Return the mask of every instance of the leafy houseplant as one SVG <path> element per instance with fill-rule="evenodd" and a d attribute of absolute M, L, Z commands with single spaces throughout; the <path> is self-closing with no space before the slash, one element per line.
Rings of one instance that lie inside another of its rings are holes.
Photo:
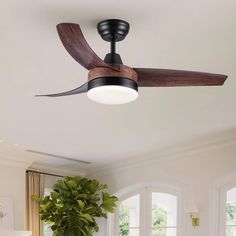
<path fill-rule="evenodd" d="M 40 203 L 40 210 L 41 220 L 46 223 L 51 225 L 51 228 L 53 232 L 53 236 L 92 236 L 93 232 L 98 232 L 99 228 L 97 224 L 96 219 L 100 217 L 107 218 L 107 212 L 114 212 L 116 205 L 118 199 L 114 196 L 112 196 L 106 192 L 107 185 L 99 183 L 97 180 L 92 180 L 79 176 L 73 177 L 66 177 L 63 179 L 56 182 L 50 195 L 41 199 L 41 198 L 34 196 L 34 199 Z"/>

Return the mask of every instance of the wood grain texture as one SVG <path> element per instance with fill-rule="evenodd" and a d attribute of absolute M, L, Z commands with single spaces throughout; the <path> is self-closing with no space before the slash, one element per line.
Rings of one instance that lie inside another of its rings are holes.
<path fill-rule="evenodd" d="M 96 54 L 90 47 L 85 39 L 83 35 L 80 27 L 78 24 L 70 23 L 62 23 L 57 25 L 57 30 L 60 38 L 65 48 L 69 53 L 78 63 L 84 67 L 89 70 L 94 68 L 97 67 L 102 67 L 114 69 L 114 68 L 113 66 L 107 64 L 99 57 Z M 115 70 L 117 70 L 117 68 L 115 68 Z"/>
<path fill-rule="evenodd" d="M 138 85 L 142 87 L 164 87 L 187 86 L 218 86 L 223 85 L 227 77 L 226 75 L 206 73 L 202 72 L 185 71 L 177 70 L 162 69 L 140 68 L 134 68 L 138 75 Z"/>
<path fill-rule="evenodd" d="M 39 96 L 42 97 L 40 96 L 52 97 L 56 97 L 65 96 L 78 94 L 87 92 L 88 90 L 88 84 L 86 81 L 86 83 L 79 87 L 69 91 L 60 93 L 52 94 L 41 95 L 37 95 L 35 96 Z"/>
<path fill-rule="evenodd" d="M 95 68 L 90 70 L 88 76 L 88 80 L 90 80 L 102 77 L 124 77 L 136 81 L 134 82 L 138 82 L 138 79 L 137 74 L 135 70 L 125 65 L 120 65 L 119 71 L 115 71 L 111 69 L 107 68 Z"/>

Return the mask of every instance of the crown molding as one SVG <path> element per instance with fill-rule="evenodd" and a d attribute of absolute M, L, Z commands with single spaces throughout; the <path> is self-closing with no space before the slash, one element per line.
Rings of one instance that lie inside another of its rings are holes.
<path fill-rule="evenodd" d="M 114 163 L 103 165 L 103 167 L 95 169 L 91 169 L 87 174 L 91 177 L 96 177 L 108 174 L 111 174 L 115 172 L 122 172 L 129 169 L 137 167 L 143 167 L 147 165 L 153 164 L 167 160 L 171 159 L 175 159 L 188 156 L 192 157 L 198 154 L 210 151 L 216 149 L 220 149 L 232 146 L 235 147 L 236 145 L 236 134 L 230 134 L 226 135 L 216 138 L 208 140 L 204 142 L 197 142 L 194 144 L 179 145 L 178 147 L 174 148 L 164 149 L 164 150 L 133 158 L 130 158 L 122 161 L 118 161 Z"/>
<path fill-rule="evenodd" d="M 34 164 L 35 158 L 25 155 L 21 154 L 15 155 L 9 154 L 0 154 L 0 165 L 19 167 L 27 169 L 28 168 L 44 172 L 61 175 L 67 175 L 71 176 L 78 175 L 96 177 L 116 172 L 122 172 L 129 169 L 137 167 L 142 167 L 153 164 L 170 159 L 174 159 L 189 156 L 189 157 L 194 156 L 201 153 L 207 152 L 211 150 L 224 148 L 232 146 L 236 148 L 236 133 L 233 129 L 233 132 L 227 132 L 223 134 L 215 136 L 207 137 L 202 138 L 195 142 L 190 144 L 180 145 L 174 148 L 168 148 L 151 153 L 141 156 L 131 158 L 124 160 L 106 164 L 101 163 L 97 164 L 85 169 L 78 169 L 78 170 L 60 167 L 60 168 L 53 167 L 49 167 L 44 164 Z"/>
<path fill-rule="evenodd" d="M 32 161 L 21 159 L 17 159 L 12 157 L 6 156 L 2 157 L 4 156 L 0 155 L 0 164 L 3 165 L 7 166 L 18 167 L 27 169 L 32 163 Z"/>
<path fill-rule="evenodd" d="M 22 168 L 26 170 L 28 169 L 38 171 L 54 174 L 65 176 L 72 176 L 79 175 L 84 176 L 86 175 L 86 171 L 82 170 L 73 170 L 65 168 L 56 168 L 48 167 L 45 165 L 35 164 L 34 165 L 33 160 L 25 159 L 22 158 L 18 159 L 14 157 L 10 156 L 5 156 L 0 155 L 0 165 L 8 166 L 13 167 L 17 167 Z"/>
<path fill-rule="evenodd" d="M 87 173 L 83 170 L 74 170 L 63 168 L 47 167 L 44 165 L 37 164 L 33 164 L 28 167 L 28 170 L 32 170 L 36 171 L 45 172 L 51 174 L 66 176 L 76 176 L 78 175 L 82 176 L 86 176 Z"/>

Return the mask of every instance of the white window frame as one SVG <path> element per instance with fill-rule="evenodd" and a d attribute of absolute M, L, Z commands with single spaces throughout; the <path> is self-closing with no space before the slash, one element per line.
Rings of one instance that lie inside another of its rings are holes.
<path fill-rule="evenodd" d="M 209 230 L 208 235 L 213 236 L 226 236 L 226 230 L 225 225 L 226 221 L 225 214 L 225 206 L 227 198 L 226 197 L 227 191 L 234 187 L 236 187 L 236 172 L 234 171 L 233 171 L 219 178 L 211 185 L 209 194 L 210 193 L 208 201 L 209 201 L 209 209 L 210 213 L 208 218 L 209 226 Z"/>
<path fill-rule="evenodd" d="M 228 184 L 220 188 L 220 193 L 219 210 L 219 236 L 226 236 L 226 210 L 227 196 L 227 192 L 233 188 L 236 188 L 236 180 L 233 181 Z"/>
<path fill-rule="evenodd" d="M 182 195 L 180 189 L 168 185 L 156 184 L 143 184 L 132 188 L 132 187 L 118 193 L 116 195 L 119 199 L 120 203 L 130 197 L 134 196 L 138 194 L 140 195 L 140 223 L 139 227 L 140 231 L 140 236 L 151 236 L 151 211 L 152 193 L 160 193 L 169 194 L 177 197 L 177 236 L 183 236 L 183 200 Z M 118 236 L 119 230 L 119 220 L 118 216 L 119 202 L 118 204 L 117 211 L 113 214 L 109 214 L 108 216 L 107 231 L 107 235 L 112 236 Z"/>

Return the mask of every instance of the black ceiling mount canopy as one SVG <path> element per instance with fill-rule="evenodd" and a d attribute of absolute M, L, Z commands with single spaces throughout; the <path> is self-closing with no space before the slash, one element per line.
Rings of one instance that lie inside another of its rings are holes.
<path fill-rule="evenodd" d="M 128 33 L 129 33 L 130 27 L 129 23 L 123 20 L 117 19 L 110 19 L 101 21 L 97 24 L 97 28 L 98 32 L 105 41 L 111 42 L 113 41 L 118 42 L 124 40 Z"/>
<path fill-rule="evenodd" d="M 116 53 L 116 42 L 123 41 L 129 32 L 130 27 L 129 23 L 123 20 L 117 19 L 107 19 L 109 20 L 104 20 L 98 23 L 97 26 L 98 33 L 99 33 L 103 40 L 110 42 L 110 53 L 108 53 L 105 57 L 104 62 L 108 63 L 109 64 L 123 64 L 120 55 Z"/>
<path fill-rule="evenodd" d="M 94 101 L 107 104 L 123 104 L 135 100 L 138 96 L 138 87 L 168 87 L 191 86 L 219 86 L 223 85 L 228 75 L 180 70 L 153 68 L 133 68 L 123 64 L 120 55 L 116 53 L 116 43 L 125 39 L 130 30 L 130 24 L 124 20 L 118 19 L 108 19 L 99 22 L 97 25 L 97 30 L 103 40 L 110 42 L 110 51 L 103 60 L 94 52 L 87 42 L 83 34 L 79 24 L 71 23 L 61 23 L 57 25 L 57 31 L 63 45 L 68 52 L 80 65 L 89 70 L 88 77 L 88 81 L 83 85 L 77 88 L 67 92 L 55 94 L 41 95 L 42 96 L 56 97 L 72 95 L 82 93 L 87 93 L 88 97 Z M 114 99 L 114 103 L 110 101 Z"/>

